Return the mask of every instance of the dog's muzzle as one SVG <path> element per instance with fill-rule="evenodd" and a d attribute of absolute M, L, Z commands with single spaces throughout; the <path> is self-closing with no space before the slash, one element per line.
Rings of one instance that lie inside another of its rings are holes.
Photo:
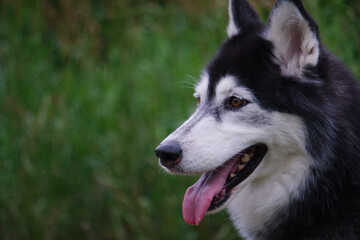
<path fill-rule="evenodd" d="M 180 163 L 181 159 L 182 150 L 178 142 L 174 141 L 169 142 L 161 144 L 156 148 L 155 152 L 156 156 L 160 159 L 160 164 L 169 169 L 173 168 L 175 166 Z"/>

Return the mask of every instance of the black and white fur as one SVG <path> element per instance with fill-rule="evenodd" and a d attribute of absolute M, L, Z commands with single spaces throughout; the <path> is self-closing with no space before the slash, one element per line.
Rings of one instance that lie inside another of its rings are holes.
<path fill-rule="evenodd" d="M 182 152 L 181 162 L 171 169 L 172 173 L 190 174 L 201 173 L 215 169 L 244 148 L 260 142 L 267 145 L 268 151 L 262 162 L 248 178 L 237 186 L 226 205 L 234 224 L 242 236 L 249 239 L 360 239 L 360 90 L 357 82 L 344 65 L 325 48 L 321 42 L 317 25 L 304 8 L 300 0 L 278 0 L 270 16 L 269 23 L 265 26 L 246 0 L 230 0 L 229 7 L 230 22 L 227 29 L 228 37 L 214 58 L 204 70 L 194 95 L 202 100 L 194 114 L 180 127 L 161 143 L 175 141 L 180 144 Z M 224 103 L 230 96 L 237 96 L 248 100 L 249 104 L 239 110 L 225 108 Z"/>

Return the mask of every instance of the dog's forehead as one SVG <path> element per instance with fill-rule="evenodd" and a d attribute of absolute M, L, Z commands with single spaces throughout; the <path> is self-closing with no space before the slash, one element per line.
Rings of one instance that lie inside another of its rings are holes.
<path fill-rule="evenodd" d="M 209 99 L 214 99 L 218 98 L 219 94 L 225 94 L 235 88 L 240 89 L 248 89 L 249 91 L 244 90 L 241 94 L 243 95 L 250 91 L 259 86 L 259 79 L 264 79 L 264 75 L 267 75 L 267 71 L 273 67 L 273 63 L 271 59 L 272 54 L 271 49 L 271 44 L 260 36 L 256 35 L 249 36 L 237 36 L 226 41 L 221 47 L 217 54 L 206 68 L 196 88 L 196 92 L 200 95 Z"/>

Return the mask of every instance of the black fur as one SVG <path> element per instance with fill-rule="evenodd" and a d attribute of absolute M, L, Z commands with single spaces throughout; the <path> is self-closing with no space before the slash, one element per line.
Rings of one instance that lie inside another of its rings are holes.
<path fill-rule="evenodd" d="M 220 78 L 230 74 L 236 76 L 239 80 L 239 84 L 251 89 L 260 105 L 267 110 L 294 114 L 301 117 L 306 125 L 307 143 L 307 149 L 314 159 L 315 163 L 306 179 L 306 184 L 301 191 L 301 198 L 293 198 L 270 220 L 262 231 L 253 233 L 254 239 L 360 239 L 360 89 L 356 80 L 343 64 L 322 45 L 320 45 L 320 56 L 317 66 L 307 68 L 305 74 L 307 81 L 303 81 L 294 77 L 283 77 L 279 66 L 273 62 L 273 44 L 259 35 L 259 29 L 263 29 L 262 23 L 257 20 L 257 15 L 246 5 L 245 14 L 239 7 L 247 2 L 234 0 L 232 4 L 238 4 L 235 8 L 234 16 L 242 12 L 242 18 L 236 18 L 236 24 L 247 30 L 230 38 L 223 44 L 218 53 L 207 68 L 210 79 L 208 95 L 209 99 L 214 98 L 215 88 Z M 313 32 L 319 37 L 317 25 L 304 8 L 301 1 L 293 0 L 303 16 L 308 22 Z M 250 21 L 246 23 L 245 17 L 249 17 Z"/>
<path fill-rule="evenodd" d="M 264 26 L 263 25 L 260 20 L 257 14 L 254 10 L 249 4 L 246 0 L 232 0 L 231 3 L 231 8 L 232 14 L 234 19 L 233 19 L 236 26 L 241 32 L 241 33 L 245 34 L 249 32 L 253 32 L 262 30 Z"/>

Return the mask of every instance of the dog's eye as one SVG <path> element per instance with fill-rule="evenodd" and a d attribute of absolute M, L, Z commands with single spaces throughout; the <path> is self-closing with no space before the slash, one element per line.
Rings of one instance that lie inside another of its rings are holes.
<path fill-rule="evenodd" d="M 199 96 L 197 99 L 197 104 L 199 105 L 201 102 L 201 98 Z"/>
<path fill-rule="evenodd" d="M 230 99 L 230 103 L 232 107 L 237 108 L 238 108 L 245 105 L 246 104 L 246 100 L 243 99 L 238 97 L 231 97 Z"/>

